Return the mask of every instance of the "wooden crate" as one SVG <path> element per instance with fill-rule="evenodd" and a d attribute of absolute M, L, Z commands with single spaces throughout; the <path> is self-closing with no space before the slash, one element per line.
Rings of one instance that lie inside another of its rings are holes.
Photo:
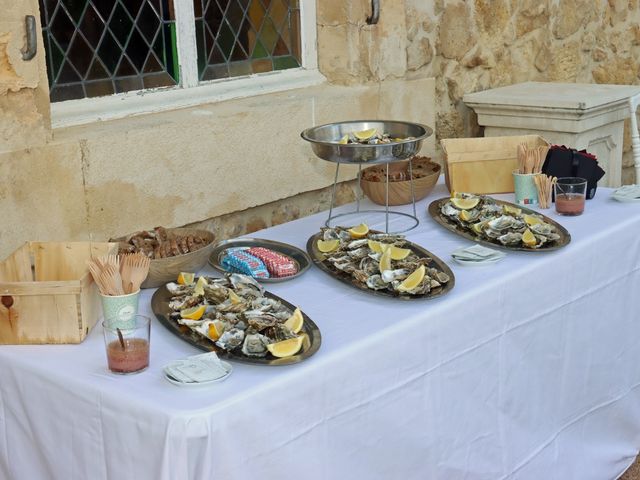
<path fill-rule="evenodd" d="M 531 147 L 549 145 L 542 137 L 535 135 L 449 139 L 441 140 L 445 161 L 445 180 L 449 191 L 463 192 L 479 194 L 502 193 L 514 193 L 513 171 L 518 168 L 517 159 L 517 145 L 523 143 Z"/>
<path fill-rule="evenodd" d="M 101 306 L 97 288 L 88 270 L 87 260 L 92 257 L 117 252 L 117 245 L 113 243 L 71 242 L 27 242 L 0 264 L 0 344 L 45 344 L 78 343 L 83 341 L 100 316 Z"/>

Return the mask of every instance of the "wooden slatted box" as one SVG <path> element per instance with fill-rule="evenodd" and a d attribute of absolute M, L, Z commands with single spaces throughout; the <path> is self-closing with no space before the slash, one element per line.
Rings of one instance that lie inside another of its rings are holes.
<path fill-rule="evenodd" d="M 512 172 L 518 168 L 517 157 L 517 145 L 523 143 L 530 147 L 549 145 L 542 137 L 535 135 L 525 135 L 523 136 L 487 137 L 473 138 L 447 139 L 441 140 L 445 161 L 445 177 L 447 188 L 451 191 L 480 194 L 503 193 L 514 193 L 514 184 Z"/>
<path fill-rule="evenodd" d="M 118 252 L 116 243 L 70 242 L 28 242 L 0 263 L 0 344 L 53 344 L 82 342 L 99 318 L 101 310 L 97 287 L 88 269 L 87 260 L 92 257 Z"/>

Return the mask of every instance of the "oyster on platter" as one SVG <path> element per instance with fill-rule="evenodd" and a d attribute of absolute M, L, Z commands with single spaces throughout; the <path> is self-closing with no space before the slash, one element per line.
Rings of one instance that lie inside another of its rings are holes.
<path fill-rule="evenodd" d="M 248 357 L 287 357 L 297 354 L 308 342 L 302 312 L 298 309 L 293 310 L 276 299 L 266 296 L 263 287 L 253 278 L 244 274 L 231 273 L 222 278 L 201 276 L 190 284 L 169 283 L 165 286 L 171 297 L 168 303 L 170 309 L 169 318 L 191 330 L 193 334 L 208 339 L 220 349 Z"/>
<path fill-rule="evenodd" d="M 388 295 L 402 297 L 435 296 L 443 292 L 446 286 L 453 283 L 451 270 L 446 271 L 430 256 L 422 253 L 417 247 L 400 235 L 369 231 L 368 227 L 363 224 L 352 228 L 340 227 L 322 228 L 320 234 L 315 235 L 310 241 L 314 250 L 316 263 L 323 262 L 325 271 L 333 272 L 342 282 L 348 277 L 351 284 L 361 289 L 382 292 Z"/>
<path fill-rule="evenodd" d="M 537 249 L 555 246 L 562 238 L 558 228 L 545 217 L 532 211 L 525 210 L 511 204 L 498 203 L 492 197 L 462 193 L 456 193 L 451 198 L 440 205 L 440 215 L 450 223 L 454 224 L 460 229 L 483 241 L 514 248 Z"/>

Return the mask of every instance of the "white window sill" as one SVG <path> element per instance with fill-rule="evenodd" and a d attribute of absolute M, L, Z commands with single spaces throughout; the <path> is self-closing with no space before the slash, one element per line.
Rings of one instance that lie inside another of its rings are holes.
<path fill-rule="evenodd" d="M 130 92 L 102 97 L 51 103 L 52 128 L 69 127 L 102 121 L 113 120 L 132 116 L 190 107 L 198 105 L 307 87 L 317 85 L 326 81 L 325 77 L 316 69 L 308 70 L 301 68 L 216 81 L 190 88 L 173 88 Z"/>

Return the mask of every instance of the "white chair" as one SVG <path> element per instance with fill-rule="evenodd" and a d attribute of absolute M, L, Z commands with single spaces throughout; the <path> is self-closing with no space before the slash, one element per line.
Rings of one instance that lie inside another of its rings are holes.
<path fill-rule="evenodd" d="M 638 130 L 637 117 L 636 118 L 637 109 L 640 104 L 640 93 L 629 98 L 631 124 L 632 146 L 635 169 L 635 183 L 640 186 L 640 134 Z"/>

